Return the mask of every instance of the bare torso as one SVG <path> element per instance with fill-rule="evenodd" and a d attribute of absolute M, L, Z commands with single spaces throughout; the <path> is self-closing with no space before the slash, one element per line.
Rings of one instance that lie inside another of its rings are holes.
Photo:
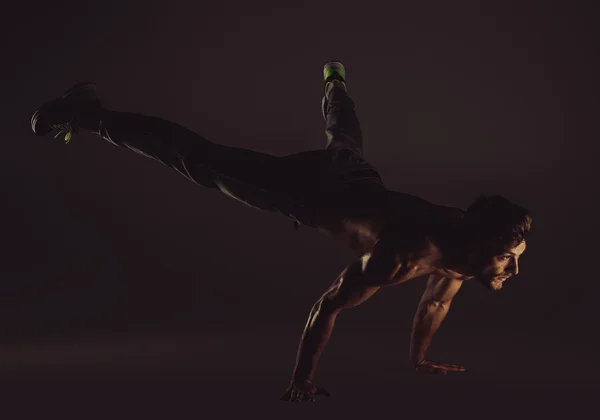
<path fill-rule="evenodd" d="M 415 244 L 408 253 L 399 247 L 398 252 L 403 261 L 402 266 L 395 277 L 395 284 L 435 272 L 442 275 L 449 275 L 442 262 L 444 257 L 442 249 L 436 240 L 445 234 L 446 228 L 459 221 L 463 213 L 462 209 L 437 205 L 416 197 L 390 191 L 390 199 L 387 208 L 378 209 L 362 216 L 344 217 L 332 217 L 328 220 L 324 220 L 316 229 L 351 249 L 366 262 L 370 257 L 370 251 L 375 243 L 380 240 L 385 240 L 400 244 L 405 244 L 403 236 L 408 235 L 415 239 Z"/>

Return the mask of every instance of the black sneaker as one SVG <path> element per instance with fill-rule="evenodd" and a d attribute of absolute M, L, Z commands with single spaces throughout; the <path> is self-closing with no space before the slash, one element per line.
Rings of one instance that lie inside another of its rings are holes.
<path fill-rule="evenodd" d="M 61 130 L 53 137 L 55 138 L 64 132 L 65 134 L 64 140 L 67 144 L 74 134 L 79 132 L 80 124 L 83 120 L 90 120 L 97 116 L 102 109 L 101 105 L 96 93 L 96 84 L 92 82 L 81 82 L 68 89 L 63 95 L 56 99 L 44 103 L 33 115 L 31 119 L 31 127 L 34 133 L 39 136 L 43 136 L 54 130 Z"/>

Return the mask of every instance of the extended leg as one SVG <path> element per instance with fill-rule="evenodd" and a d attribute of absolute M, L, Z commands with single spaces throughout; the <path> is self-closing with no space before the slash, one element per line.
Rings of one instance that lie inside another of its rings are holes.
<path fill-rule="evenodd" d="M 299 168 L 290 167 L 288 159 L 241 148 L 230 147 L 213 143 L 179 124 L 156 117 L 127 112 L 121 112 L 104 109 L 95 96 L 95 84 L 81 84 L 75 86 L 59 99 L 45 103 L 32 117 L 32 130 L 39 135 L 45 135 L 53 129 L 63 127 L 78 128 L 91 131 L 114 145 L 126 148 L 169 166 L 190 180 L 205 187 L 219 189 L 224 193 L 250 206 L 263 210 L 278 212 L 307 224 L 307 217 L 301 210 L 300 198 L 294 195 L 299 174 Z"/>

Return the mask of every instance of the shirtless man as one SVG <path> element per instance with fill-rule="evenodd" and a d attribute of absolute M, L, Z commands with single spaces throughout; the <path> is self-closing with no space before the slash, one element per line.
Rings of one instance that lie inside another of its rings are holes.
<path fill-rule="evenodd" d="M 357 255 L 313 306 L 300 341 L 295 366 L 289 386 L 280 399 L 293 402 L 314 401 L 317 394 L 329 395 L 325 390 L 314 385 L 313 379 L 319 358 L 330 337 L 336 318 L 341 311 L 360 305 L 381 288 L 428 275 L 427 285 L 414 317 L 409 357 L 418 372 L 440 374 L 466 370 L 461 366 L 434 362 L 426 358 L 426 352 L 434 335 L 447 313 L 453 298 L 465 280 L 476 278 L 490 290 L 499 291 L 506 279 L 518 274 L 518 260 L 525 250 L 531 219 L 527 211 L 499 196 L 480 196 L 466 210 L 434 204 L 415 196 L 386 190 L 378 171 L 362 157 L 362 135 L 353 100 L 348 96 L 344 65 L 337 60 L 324 65 L 325 92 L 321 104 L 326 126 L 327 144 L 325 149 L 308 151 L 285 156 L 277 156 L 216 144 L 175 123 L 154 117 L 105 109 L 98 99 L 94 83 L 78 83 L 58 98 L 45 103 L 33 115 L 30 123 L 35 134 L 41 136 L 59 128 L 67 142 L 81 129 L 90 131 L 116 146 L 123 147 L 167 165 L 198 185 L 216 189 L 254 208 L 280 213 L 292 219 L 297 230 L 300 225 L 312 227 L 354 250 Z"/>

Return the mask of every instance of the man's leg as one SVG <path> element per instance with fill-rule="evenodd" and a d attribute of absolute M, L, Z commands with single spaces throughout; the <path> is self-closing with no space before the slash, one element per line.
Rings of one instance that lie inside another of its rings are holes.
<path fill-rule="evenodd" d="M 345 69 L 342 63 L 334 61 L 327 63 L 324 67 L 325 92 L 322 102 L 322 111 L 326 124 L 327 148 L 344 148 L 352 150 L 362 156 L 363 150 L 363 145 L 362 132 L 359 121 L 355 112 L 355 104 L 348 94 L 345 78 Z"/>
<path fill-rule="evenodd" d="M 371 217 L 385 206 L 387 192 L 378 172 L 363 156 L 363 138 L 354 102 L 347 93 L 346 73 L 343 64 L 337 60 L 325 64 L 323 70 L 325 86 L 325 94 L 322 100 L 322 111 L 326 124 L 327 147 L 325 151 L 327 155 L 327 169 L 323 171 L 328 176 L 323 176 L 319 186 L 321 193 L 317 212 L 327 229 L 333 231 L 341 227 L 340 222 L 348 217 Z"/>
<path fill-rule="evenodd" d="M 322 111 L 326 123 L 327 149 L 332 151 L 333 163 L 333 171 L 336 175 L 334 178 L 341 179 L 343 183 L 354 182 L 371 182 L 375 184 L 381 184 L 381 178 L 377 170 L 363 158 L 363 137 L 359 121 L 355 111 L 355 104 L 352 98 L 348 95 L 345 76 L 346 72 L 342 63 L 337 61 L 326 63 L 323 70 L 325 85 L 325 94 L 322 100 Z"/>
<path fill-rule="evenodd" d="M 290 168 L 284 158 L 245 149 L 219 145 L 178 124 L 156 117 L 127 112 L 112 111 L 102 107 L 97 97 L 94 83 L 83 83 L 75 86 L 58 99 L 48 102 L 38 109 L 32 118 L 32 129 L 40 137 L 57 128 L 91 131 L 114 145 L 126 148 L 169 166 L 190 180 L 205 187 L 219 189 L 224 193 L 248 205 L 262 210 L 278 212 L 293 218 L 292 209 L 298 209 L 297 198 L 290 194 L 295 177 L 300 176 L 297 168 Z"/>

